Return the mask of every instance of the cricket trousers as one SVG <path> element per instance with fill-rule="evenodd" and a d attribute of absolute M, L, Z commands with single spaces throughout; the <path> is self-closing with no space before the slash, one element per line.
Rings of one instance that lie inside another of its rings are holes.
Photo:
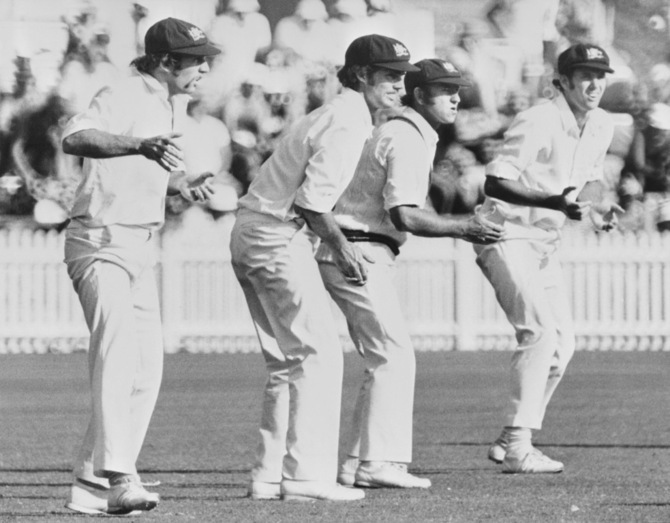
<path fill-rule="evenodd" d="M 81 449 L 75 463 L 74 474 L 80 478 L 108 477 L 110 472 L 136 474 L 136 464 L 156 402 L 162 378 L 163 360 L 163 343 L 158 296 L 153 268 L 155 256 L 149 230 L 138 227 L 112 226 L 92 229 L 72 227 L 66 231 L 65 256 L 68 272 L 79 298 L 90 334 L 88 361 L 92 408 L 92 414 Z"/>
<path fill-rule="evenodd" d="M 301 225 L 295 221 L 283 222 L 269 216 L 242 209 L 238 213 L 231 235 L 231 249 L 233 268 L 243 290 L 261 346 L 268 374 L 263 397 L 260 437 L 255 465 L 252 471 L 252 480 L 275 483 L 283 479 L 335 482 L 337 468 L 343 360 L 341 347 L 328 296 L 320 277 L 312 243 Z"/>
<path fill-rule="evenodd" d="M 327 254 L 328 248 L 322 244 L 318 253 L 319 267 L 325 286 L 345 316 L 350 335 L 359 354 L 364 358 L 365 368 L 362 382 L 355 405 L 351 428 L 345 449 L 349 457 L 356 457 L 363 461 L 382 461 L 410 463 L 412 459 L 413 410 L 416 363 L 414 351 L 394 284 L 395 257 L 386 245 L 367 243 L 357 243 L 376 262 L 367 265 L 368 276 L 366 285 L 358 286 L 348 283 L 340 271 Z"/>
<path fill-rule="evenodd" d="M 514 328 L 518 346 L 512 357 L 510 378 L 511 394 L 506 410 L 505 426 L 524 427 L 532 429 L 541 429 L 546 408 L 575 350 L 575 337 L 569 302 L 564 283 L 562 269 L 555 253 L 557 236 L 544 238 L 504 240 L 487 246 L 476 245 L 477 263 L 493 287 L 497 300 Z"/>

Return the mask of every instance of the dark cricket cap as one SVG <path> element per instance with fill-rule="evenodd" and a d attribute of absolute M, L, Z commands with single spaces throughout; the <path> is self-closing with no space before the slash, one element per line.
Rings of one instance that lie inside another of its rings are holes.
<path fill-rule="evenodd" d="M 613 73 L 614 71 L 610 66 L 609 58 L 606 52 L 601 47 L 591 44 L 577 44 L 570 47 L 561 53 L 558 58 L 558 74 L 568 74 L 576 68 L 583 68 L 606 72 L 607 73 Z"/>
<path fill-rule="evenodd" d="M 166 18 L 152 25 L 145 34 L 145 53 L 150 54 L 172 53 L 196 56 L 211 56 L 221 53 L 218 48 L 210 44 L 206 34 L 198 27 L 188 22 L 173 18 Z"/>
<path fill-rule="evenodd" d="M 412 92 L 415 87 L 420 87 L 433 84 L 446 84 L 466 87 L 471 85 L 462 75 L 454 65 L 449 62 L 440 59 L 434 58 L 432 59 L 425 59 L 415 63 L 417 70 L 406 74 L 404 79 L 405 89 L 408 93 Z"/>
<path fill-rule="evenodd" d="M 364 66 L 371 65 L 402 72 L 416 71 L 418 69 L 410 63 L 410 54 L 405 45 L 396 39 L 375 34 L 370 34 L 355 39 L 348 47 L 345 54 L 345 65 L 357 65 Z"/>

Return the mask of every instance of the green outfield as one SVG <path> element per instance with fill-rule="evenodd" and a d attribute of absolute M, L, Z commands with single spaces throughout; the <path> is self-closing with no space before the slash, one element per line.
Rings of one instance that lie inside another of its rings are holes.
<path fill-rule="evenodd" d="M 245 487 L 252 458 L 264 373 L 260 355 L 168 355 L 162 392 L 139 465 L 145 479 L 159 479 L 162 502 L 156 510 L 131 520 L 166 522 L 425 522 L 670 522 L 670 353 L 578 353 L 548 413 L 545 428 L 535 439 L 543 451 L 565 463 L 566 471 L 560 475 L 510 476 L 486 459 L 487 443 L 496 436 L 500 426 L 509 353 L 419 353 L 415 422 L 415 458 L 412 471 L 432 478 L 433 488 L 427 491 L 369 490 L 363 502 L 339 504 L 319 503 L 255 502 L 245 498 Z M 63 508 L 70 480 L 69 465 L 87 421 L 86 355 L 81 353 L 72 355 L 24 355 L 0 357 L 0 522 L 77 522 L 87 519 Z M 361 361 L 356 354 L 347 354 L 343 422 L 347 426 Z"/>

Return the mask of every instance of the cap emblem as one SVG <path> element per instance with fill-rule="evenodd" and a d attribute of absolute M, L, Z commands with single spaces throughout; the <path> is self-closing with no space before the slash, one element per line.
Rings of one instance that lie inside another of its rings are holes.
<path fill-rule="evenodd" d="M 590 60 L 600 60 L 604 59 L 604 57 L 603 53 L 600 49 L 596 48 L 589 48 L 586 50 L 587 54 L 587 59 Z"/>
<path fill-rule="evenodd" d="M 448 62 L 442 62 L 442 64 L 444 68 L 447 72 L 451 74 L 458 73 L 457 69 L 450 63 Z"/>
<path fill-rule="evenodd" d="M 394 43 L 393 46 L 395 52 L 397 57 L 409 56 L 409 52 L 403 45 L 399 43 Z"/>
<path fill-rule="evenodd" d="M 203 31 L 199 28 L 194 26 L 194 27 L 189 28 L 188 32 L 194 42 L 202 39 L 206 37 Z"/>

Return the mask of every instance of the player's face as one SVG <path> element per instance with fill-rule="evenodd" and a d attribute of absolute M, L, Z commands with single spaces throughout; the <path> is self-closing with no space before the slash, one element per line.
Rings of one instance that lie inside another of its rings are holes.
<path fill-rule="evenodd" d="M 399 105 L 401 93 L 404 89 L 403 82 L 403 73 L 396 71 L 385 69 L 374 69 L 367 77 L 364 86 L 363 93 L 368 106 L 372 112 L 381 109 L 394 107 Z"/>
<path fill-rule="evenodd" d="M 564 89 L 564 94 L 567 101 L 573 110 L 584 113 L 597 108 L 604 93 L 606 86 L 605 72 L 581 68 L 577 68 L 573 72 L 571 77 L 563 75 L 561 78 L 561 83 Z"/>
<path fill-rule="evenodd" d="M 171 81 L 169 81 L 169 91 L 171 95 L 178 94 L 192 94 L 196 89 L 198 84 L 205 74 L 209 73 L 209 67 L 208 63 L 204 57 L 194 56 L 183 56 L 178 59 L 178 62 L 174 68 L 171 75 Z"/>
<path fill-rule="evenodd" d="M 425 112 L 424 116 L 429 123 L 435 127 L 440 124 L 444 124 L 453 123 L 456 118 L 458 105 L 460 101 L 459 92 L 459 86 L 447 84 L 434 84 L 425 89 L 424 94 L 424 102 Z"/>

